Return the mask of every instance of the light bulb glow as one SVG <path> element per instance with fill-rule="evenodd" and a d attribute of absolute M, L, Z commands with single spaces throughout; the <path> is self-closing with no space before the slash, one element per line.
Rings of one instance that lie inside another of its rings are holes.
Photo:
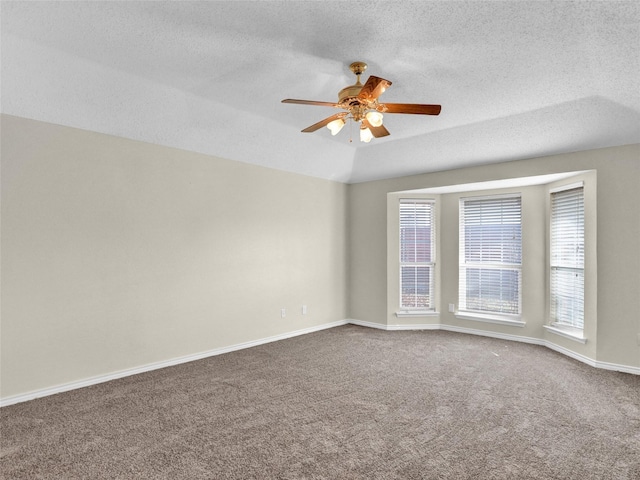
<path fill-rule="evenodd" d="M 362 142 L 369 143 L 373 137 L 373 135 L 369 128 L 361 128 L 360 131 L 360 139 Z"/>
<path fill-rule="evenodd" d="M 370 125 L 374 127 L 378 127 L 382 125 L 383 121 L 383 117 L 382 113 L 375 111 L 370 111 L 366 114 L 366 118 Z"/>
<path fill-rule="evenodd" d="M 345 121 L 341 118 L 334 120 L 328 124 L 327 123 L 327 128 L 330 130 L 332 135 L 334 136 L 344 127 L 345 123 Z"/>

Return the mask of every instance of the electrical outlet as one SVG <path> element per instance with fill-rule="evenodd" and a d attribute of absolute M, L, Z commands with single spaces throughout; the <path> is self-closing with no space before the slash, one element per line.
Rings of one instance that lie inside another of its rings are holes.
<path fill-rule="evenodd" d="M 285 318 L 286 316 L 286 308 L 282 308 L 281 311 L 281 318 Z"/>
<path fill-rule="evenodd" d="M 302 305 L 302 315 L 306 315 L 307 313 L 307 307 L 306 305 Z"/>
<path fill-rule="evenodd" d="M 448 306 L 448 311 L 451 313 L 455 313 L 455 304 L 451 304 L 451 302 Z"/>

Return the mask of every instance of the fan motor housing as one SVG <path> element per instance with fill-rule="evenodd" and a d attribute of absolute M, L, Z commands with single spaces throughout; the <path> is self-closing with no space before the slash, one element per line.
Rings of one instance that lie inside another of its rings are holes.
<path fill-rule="evenodd" d="M 359 103 L 358 96 L 362 88 L 362 84 L 353 84 L 355 85 L 348 86 L 340 90 L 338 97 L 339 99 L 339 103 L 343 103 L 347 100 L 349 105 L 354 105 L 356 102 Z"/>

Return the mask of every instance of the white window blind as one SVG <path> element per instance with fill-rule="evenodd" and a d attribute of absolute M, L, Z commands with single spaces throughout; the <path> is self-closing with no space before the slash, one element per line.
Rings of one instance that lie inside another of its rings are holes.
<path fill-rule="evenodd" d="M 551 302 L 551 317 L 552 321 L 560 324 L 582 329 L 584 324 L 584 190 L 582 186 L 551 193 L 551 252 L 550 256 L 551 264 L 550 292 Z"/>
<path fill-rule="evenodd" d="M 466 198 L 460 199 L 459 310 L 489 314 L 519 315 L 521 311 L 521 273 L 522 251 L 521 218 L 521 196 L 504 196 Z"/>
<path fill-rule="evenodd" d="M 434 297 L 435 237 L 435 221 L 434 202 L 427 200 L 404 200 L 400 201 L 400 288 L 400 308 L 407 310 L 435 310 Z"/>

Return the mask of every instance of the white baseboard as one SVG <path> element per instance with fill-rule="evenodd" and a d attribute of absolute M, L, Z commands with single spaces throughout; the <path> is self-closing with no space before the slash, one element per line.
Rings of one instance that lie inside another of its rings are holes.
<path fill-rule="evenodd" d="M 412 323 L 402 324 L 386 325 L 381 323 L 369 322 L 362 320 L 357 320 L 353 318 L 350 318 L 345 321 L 353 325 L 358 325 L 362 327 L 375 328 L 382 330 L 440 330 L 441 327 L 440 324 L 434 323 L 422 323 L 418 324 Z"/>
<path fill-rule="evenodd" d="M 353 319 L 346 320 L 347 323 L 365 327 L 372 328 L 380 329 L 389 331 L 400 330 L 433 330 L 441 328 L 439 324 L 397 324 L 389 325 Z"/>
<path fill-rule="evenodd" d="M 640 375 L 640 367 L 627 366 L 623 365 L 599 361 L 595 361 L 595 367 L 603 369 L 617 371 L 625 373 Z"/>
<path fill-rule="evenodd" d="M 341 320 L 335 322 L 319 325 L 277 335 L 224 347 L 170 359 L 141 366 L 58 385 L 0 399 L 0 407 L 7 406 L 43 397 L 77 389 L 129 376 L 177 365 L 243 349 L 252 347 L 318 331 L 348 324 L 349 320 Z"/>
<path fill-rule="evenodd" d="M 0 407 L 7 406 L 43 397 L 77 389 L 121 378 L 206 358 L 277 341 L 344 325 L 349 324 L 389 331 L 408 330 L 442 330 L 468 334 L 484 336 L 506 340 L 541 345 L 594 367 L 609 370 L 640 375 L 640 367 L 636 367 L 605 362 L 597 361 L 543 339 L 513 335 L 441 324 L 400 324 L 388 325 L 354 319 L 345 319 L 264 338 L 198 353 L 179 357 L 119 371 L 33 391 L 0 399 Z"/>
<path fill-rule="evenodd" d="M 511 341 L 515 341 L 525 343 L 539 345 L 544 345 L 545 341 L 544 340 L 532 337 L 528 337 L 501 333 L 462 327 L 444 324 L 440 325 L 440 330 L 451 331 L 461 333 L 483 336 Z"/>
<path fill-rule="evenodd" d="M 388 330 L 387 325 L 383 324 L 354 319 L 348 319 L 347 318 L 346 323 L 360 326 L 370 328 L 380 329 L 384 330 Z"/>
<path fill-rule="evenodd" d="M 514 335 L 442 324 L 396 324 L 388 325 L 376 323 L 353 319 L 349 319 L 345 322 L 360 326 L 385 330 L 442 330 L 475 335 L 544 346 L 569 357 L 584 363 L 593 367 L 598 368 L 632 374 L 640 375 L 640 367 L 631 366 L 599 361 L 590 358 L 575 352 L 544 339 Z"/>
<path fill-rule="evenodd" d="M 584 363 L 593 367 L 598 367 L 597 362 L 595 360 L 578 353 L 572 351 L 566 348 L 556 344 L 547 340 L 543 340 L 542 346 L 543 345 L 550 349 L 574 359 Z"/>

